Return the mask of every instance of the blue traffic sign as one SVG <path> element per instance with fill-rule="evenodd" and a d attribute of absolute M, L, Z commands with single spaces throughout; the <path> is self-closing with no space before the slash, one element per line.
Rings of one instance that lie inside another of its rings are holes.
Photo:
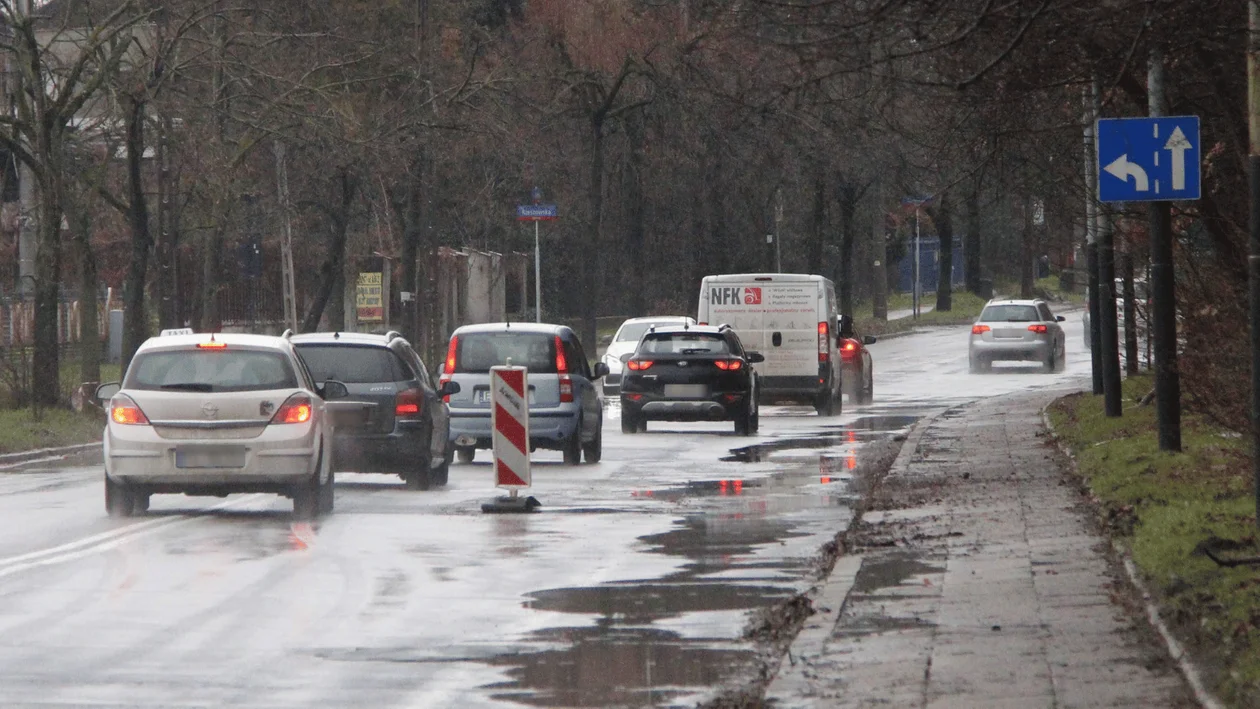
<path fill-rule="evenodd" d="M 1178 200 L 1198 200 L 1201 194 L 1199 117 L 1195 116 L 1101 119 L 1096 124 L 1098 140 L 1098 193 L 1100 201 L 1109 202 Z"/>
<path fill-rule="evenodd" d="M 556 204 L 538 204 L 536 205 L 517 205 L 517 216 L 518 220 L 529 221 L 555 219 L 559 216 Z"/>

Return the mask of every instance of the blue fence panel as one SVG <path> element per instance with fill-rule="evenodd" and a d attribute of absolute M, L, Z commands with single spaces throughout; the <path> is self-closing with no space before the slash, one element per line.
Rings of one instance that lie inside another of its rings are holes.
<path fill-rule="evenodd" d="M 923 292 L 933 292 L 937 289 L 939 269 L 939 239 L 933 236 L 920 238 L 920 281 Z M 907 244 L 907 253 L 898 263 L 898 274 L 897 291 L 902 292 L 912 292 L 914 277 L 914 241 L 912 237 Z M 965 281 L 964 254 L 960 239 L 955 239 L 951 272 L 951 283 L 956 286 L 961 286 Z"/>

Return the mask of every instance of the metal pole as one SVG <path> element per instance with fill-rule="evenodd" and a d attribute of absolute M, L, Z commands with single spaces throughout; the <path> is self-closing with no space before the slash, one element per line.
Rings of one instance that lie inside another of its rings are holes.
<path fill-rule="evenodd" d="M 1149 204 L 1149 224 L 1151 257 L 1152 321 L 1154 336 L 1155 378 L 1159 446 L 1161 451 L 1178 452 L 1182 451 L 1180 417 L 1180 391 L 1177 353 L 1175 283 L 1171 229 L 1170 202 L 1156 201 Z M 1164 101 L 1164 72 L 1162 52 L 1156 46 L 1150 53 L 1148 76 L 1149 115 L 1160 116 L 1166 112 Z"/>
<path fill-rule="evenodd" d="M 1115 266 L 1111 217 L 1109 206 L 1100 203 L 1097 208 L 1098 231 L 1097 236 L 1098 258 L 1098 291 L 1100 316 L 1101 339 L 1094 347 L 1101 347 L 1104 405 L 1107 417 L 1122 417 L 1121 378 L 1119 359 L 1119 344 L 1115 289 Z M 1096 80 L 1092 88 L 1095 116 L 1101 113 L 1099 87 Z"/>
<path fill-rule="evenodd" d="M 536 322 L 541 323 L 541 280 L 540 255 L 539 222 L 535 218 L 535 255 L 534 253 L 535 287 Z"/>
<path fill-rule="evenodd" d="M 1095 396 L 1103 394 L 1101 334 L 1101 314 L 1098 287 L 1098 273 L 1096 179 L 1096 164 L 1094 154 L 1094 126 L 1096 118 L 1091 91 L 1088 87 L 1082 92 L 1085 107 L 1084 116 L 1083 146 L 1084 164 L 1086 239 L 1087 274 L 1086 279 L 1088 299 L 1087 308 L 1089 319 L 1089 331 L 1092 379 L 1092 391 Z"/>
<path fill-rule="evenodd" d="M 921 297 L 920 288 L 921 271 L 920 252 L 920 205 L 916 202 L 915 213 L 915 244 L 914 267 L 914 279 L 912 299 L 912 307 L 914 319 L 919 319 L 921 307 L 920 301 Z"/>
<path fill-rule="evenodd" d="M 1251 371 L 1252 375 L 1251 420 L 1253 480 L 1257 527 L 1260 527 L 1260 0 L 1249 0 L 1249 30 L 1247 59 L 1250 139 L 1249 167 L 1250 185 L 1250 236 L 1248 264 L 1250 293 Z"/>

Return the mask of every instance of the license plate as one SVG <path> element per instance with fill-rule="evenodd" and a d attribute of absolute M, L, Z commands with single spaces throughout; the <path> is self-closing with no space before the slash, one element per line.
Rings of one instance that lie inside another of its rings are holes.
<path fill-rule="evenodd" d="M 664 395 L 668 398 L 704 398 L 708 396 L 708 389 L 707 385 L 701 384 L 666 384 L 664 387 Z"/>
<path fill-rule="evenodd" d="M 246 454 L 244 449 L 235 447 L 233 448 L 219 448 L 175 449 L 176 468 L 245 468 Z"/>
<path fill-rule="evenodd" d="M 490 403 L 490 390 L 488 389 L 478 389 L 474 391 L 474 405 L 484 405 L 488 406 Z M 531 405 L 535 403 L 535 390 L 531 387 L 528 393 L 528 398 Z"/>
<path fill-rule="evenodd" d="M 332 411 L 332 419 L 335 427 L 342 428 L 357 428 L 365 426 L 370 420 L 370 412 L 366 406 L 361 408 L 339 408 Z"/>
<path fill-rule="evenodd" d="M 993 334 L 996 339 L 1022 339 L 1026 330 L 1016 329 L 1001 329 L 993 331 Z"/>

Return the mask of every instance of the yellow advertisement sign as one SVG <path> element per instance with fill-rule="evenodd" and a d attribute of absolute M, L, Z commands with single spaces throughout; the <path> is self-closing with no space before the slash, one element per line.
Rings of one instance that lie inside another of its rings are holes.
<path fill-rule="evenodd" d="M 381 322 L 384 318 L 382 283 L 382 272 L 359 272 L 356 286 L 357 316 L 358 322 Z"/>

